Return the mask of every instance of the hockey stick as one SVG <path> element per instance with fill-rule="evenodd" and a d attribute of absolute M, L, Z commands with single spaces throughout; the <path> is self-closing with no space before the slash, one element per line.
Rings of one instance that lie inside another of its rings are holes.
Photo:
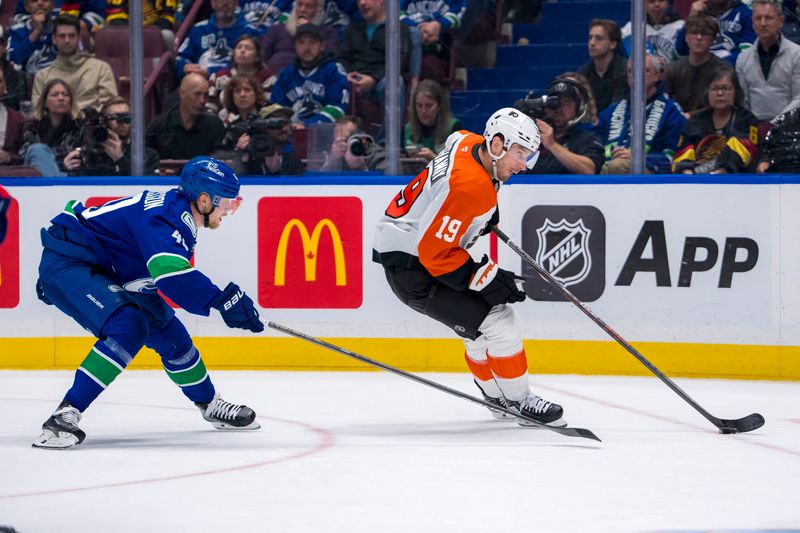
<path fill-rule="evenodd" d="M 514 412 L 501 406 L 495 405 L 481 399 L 413 374 L 353 352 L 303 333 L 270 321 L 266 323 L 270 328 L 307 341 L 363 362 L 455 396 L 507 414 L 524 420 L 536 426 L 570 437 L 581 437 L 601 441 L 594 433 L 587 429 L 567 427 L 554 427 L 543 424 L 523 414 Z"/>
<path fill-rule="evenodd" d="M 503 232 L 495 226 L 490 229 L 505 243 L 527 263 L 534 268 L 539 275 L 563 296 L 576 306 L 602 329 L 637 359 L 671 389 L 719 429 L 720 433 L 727 434 L 753 431 L 764 425 L 765 421 L 764 417 L 758 413 L 754 413 L 739 419 L 721 419 L 712 415 L 701 406 L 668 377 L 664 374 L 608 325 L 590 310 L 576 297 L 528 254 L 518 246 Z"/>

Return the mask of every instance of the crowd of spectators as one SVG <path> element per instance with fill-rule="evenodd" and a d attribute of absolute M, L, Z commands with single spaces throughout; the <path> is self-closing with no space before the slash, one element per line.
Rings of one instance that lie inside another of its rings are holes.
<path fill-rule="evenodd" d="M 386 0 L 206 0 L 180 43 L 172 41 L 193 4 L 191 0 L 143 0 L 144 23 L 160 28 L 167 49 L 175 49 L 170 77 L 156 113 L 147 118 L 145 173 L 169 172 L 170 166 L 204 153 L 224 158 L 243 174 L 296 175 L 304 173 L 310 129 L 327 126 L 329 143 L 317 148 L 322 171 L 382 171 L 386 166 L 384 140 L 386 77 Z M 787 152 L 780 128 L 790 130 L 800 121 L 792 111 L 800 106 L 800 47 L 782 34 L 787 6 L 777 0 L 694 0 L 684 21 L 674 13 L 670 0 L 645 0 L 647 22 L 645 147 L 647 172 L 770 172 L 786 168 L 773 154 Z M 85 0 L 68 4 L 51 0 L 20 0 L 17 13 L 0 35 L 0 165 L 24 164 L 35 167 L 42 175 L 130 174 L 131 111 L 129 102 L 121 96 L 121 75 L 91 53 L 93 34 L 106 26 L 128 25 L 129 0 Z M 630 22 L 621 28 L 612 20 L 594 19 L 587 28 L 587 61 L 578 71 L 558 74 L 545 91 L 550 103 L 535 114 L 543 144 L 533 174 L 629 173 L 630 169 Z M 399 0 L 401 99 L 404 115 L 401 155 L 424 167 L 443 148 L 448 135 L 464 127 L 450 109 L 452 51 L 474 23 L 490 13 L 489 2 L 461 0 Z M 510 2 L 509 19 L 538 17 L 538 1 L 532 14 L 522 9 L 526 2 Z M 779 130 L 764 137 L 773 124 Z"/>

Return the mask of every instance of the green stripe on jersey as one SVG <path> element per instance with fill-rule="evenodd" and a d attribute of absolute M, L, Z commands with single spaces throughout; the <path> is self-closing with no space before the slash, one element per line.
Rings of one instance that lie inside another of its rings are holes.
<path fill-rule="evenodd" d="M 201 382 L 207 377 L 207 371 L 202 358 L 198 358 L 198 361 L 193 366 L 186 369 L 176 371 L 172 371 L 165 369 L 171 380 L 178 386 L 183 387 L 193 385 Z"/>
<path fill-rule="evenodd" d="M 155 282 L 161 277 L 193 269 L 187 259 L 176 254 L 160 253 L 151 257 L 147 263 L 147 268 Z"/>
<path fill-rule="evenodd" d="M 117 363 L 102 354 L 93 348 L 81 364 L 80 368 L 101 385 L 105 388 L 121 373 L 122 369 Z"/>

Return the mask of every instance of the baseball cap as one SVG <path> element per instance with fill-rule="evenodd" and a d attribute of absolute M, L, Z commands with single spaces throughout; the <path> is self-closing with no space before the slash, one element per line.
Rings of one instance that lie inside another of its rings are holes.
<path fill-rule="evenodd" d="M 297 39 L 302 35 L 306 34 L 319 41 L 322 41 L 322 37 L 320 28 L 316 24 L 310 23 L 305 23 L 298 26 L 296 30 L 295 36 L 295 40 Z"/>
<path fill-rule="evenodd" d="M 580 95 L 574 84 L 562 79 L 557 79 L 552 82 L 548 88 L 547 93 L 548 96 L 564 96 L 572 99 L 577 102 L 581 101 Z"/>
<path fill-rule="evenodd" d="M 267 118 L 278 113 L 282 114 L 288 119 L 292 118 L 294 112 L 291 108 L 285 107 L 279 104 L 270 104 L 261 109 L 258 115 L 262 118 Z"/>

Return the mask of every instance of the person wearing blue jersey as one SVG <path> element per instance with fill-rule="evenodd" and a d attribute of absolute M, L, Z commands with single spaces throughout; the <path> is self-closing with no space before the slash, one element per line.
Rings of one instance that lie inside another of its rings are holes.
<path fill-rule="evenodd" d="M 239 179 L 227 165 L 210 157 L 200 156 L 189 161 L 182 169 L 179 187 L 165 192 L 147 191 L 91 208 L 71 200 L 41 233 L 43 249 L 36 289 L 40 299 L 64 312 L 98 339 L 76 372 L 73 383 L 55 412 L 43 423 L 41 436 L 32 443 L 34 447 L 57 449 L 72 447 L 82 442 L 86 435 L 78 426 L 82 414 L 128 365 L 144 345 L 159 353 L 168 376 L 199 409 L 203 417 L 219 430 L 251 430 L 260 428 L 252 408 L 224 401 L 217 393 L 200 355 L 186 329 L 156 290 L 160 291 L 190 313 L 208 316 L 211 309 L 217 309 L 228 326 L 258 333 L 265 328 L 252 301 L 235 283 L 229 283 L 223 291 L 190 263 L 200 228 L 218 229 L 225 216 L 235 213 L 241 200 Z"/>
<path fill-rule="evenodd" d="M 711 52 L 719 58 L 735 66 L 740 53 L 751 47 L 757 36 L 753 27 L 752 16 L 752 11 L 749 6 L 750 2 L 744 2 L 740 0 L 695 0 L 691 5 L 689 15 L 710 15 L 718 21 L 719 31 L 711 48 Z M 681 28 L 676 36 L 676 50 L 681 56 L 689 54 L 689 47 L 686 40 L 686 28 Z"/>
<path fill-rule="evenodd" d="M 9 40 L 8 59 L 15 65 L 17 69 L 25 71 L 29 76 L 34 76 L 38 71 L 51 65 L 57 56 L 57 50 L 53 44 L 52 40 L 54 28 L 54 21 L 57 14 L 53 9 L 53 0 L 27 0 L 24 4 L 25 15 L 19 16 L 17 22 L 10 27 Z"/>
<path fill-rule="evenodd" d="M 330 53 L 324 51 L 324 44 L 320 27 L 310 22 L 298 26 L 294 40 L 297 57 L 295 64 L 287 67 L 282 71 L 272 89 L 271 98 L 272 102 L 292 108 L 294 112 L 293 120 L 296 124 L 306 126 L 322 122 L 330 123 L 342 116 L 349 103 L 349 86 L 345 72 Z"/>
<path fill-rule="evenodd" d="M 210 18 L 193 26 L 178 50 L 175 68 L 179 79 L 190 73 L 198 73 L 207 79 L 212 73 L 229 67 L 232 50 L 237 39 L 243 35 L 261 36 L 266 31 L 264 26 L 248 23 L 243 13 L 237 11 L 237 0 L 211 0 L 211 5 L 214 12 Z"/>

